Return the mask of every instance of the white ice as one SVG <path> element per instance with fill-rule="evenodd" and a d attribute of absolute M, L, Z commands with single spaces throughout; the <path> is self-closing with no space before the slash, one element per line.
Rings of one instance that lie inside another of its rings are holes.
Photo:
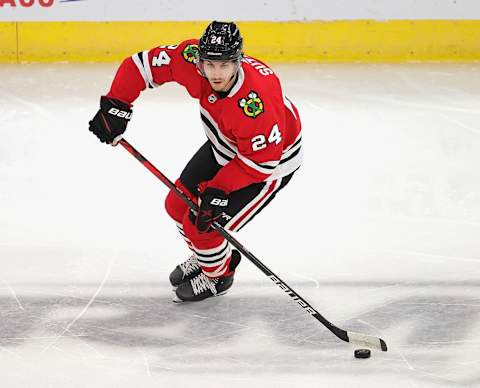
<path fill-rule="evenodd" d="M 383 337 L 389 346 L 388 353 L 374 351 L 370 360 L 353 359 L 353 347 L 335 338 L 245 259 L 238 269 L 234 286 L 227 295 L 195 304 L 173 305 L 167 274 L 189 254 L 162 206 L 167 189 L 126 151 L 101 144 L 86 128 L 97 109 L 99 96 L 108 90 L 116 65 L 1 65 L 0 71 L 0 385 L 7 388 L 34 387 L 164 387 L 480 387 L 480 75 L 480 64 L 340 65 L 273 66 L 282 77 L 284 89 L 300 110 L 304 128 L 305 159 L 303 167 L 269 207 L 235 237 L 330 320 L 345 329 Z M 166 85 L 143 94 L 137 102 L 125 137 L 170 178 L 174 180 L 195 150 L 205 141 L 196 104 L 179 85 Z"/>

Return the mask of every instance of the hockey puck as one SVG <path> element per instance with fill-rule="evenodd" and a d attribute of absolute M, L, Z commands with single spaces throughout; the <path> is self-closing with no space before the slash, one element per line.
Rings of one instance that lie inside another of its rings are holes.
<path fill-rule="evenodd" d="M 368 349 L 356 349 L 354 352 L 354 357 L 357 358 L 363 359 L 370 358 L 371 354 L 371 351 Z"/>

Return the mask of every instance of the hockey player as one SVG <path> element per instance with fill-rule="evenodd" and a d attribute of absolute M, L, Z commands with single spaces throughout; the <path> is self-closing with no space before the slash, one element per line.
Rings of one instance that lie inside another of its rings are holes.
<path fill-rule="evenodd" d="M 199 205 L 199 211 L 196 215 L 171 191 L 165 202 L 167 212 L 174 221 L 192 253 L 191 257 L 176 267 L 170 275 L 170 281 L 175 290 L 177 301 L 196 301 L 223 294 L 232 286 L 235 269 L 240 260 L 240 254 L 210 225 L 216 220 L 229 231 L 238 231 L 254 218 L 290 180 L 295 171 L 299 168 L 302 159 L 300 118 L 297 109 L 283 93 L 280 82 L 274 72 L 261 61 L 243 54 L 241 33 L 234 23 L 213 21 L 207 28 L 199 40 L 191 39 L 176 45 L 158 47 L 133 55 L 122 62 L 107 95 L 101 97 L 99 110 L 88 127 L 102 142 L 115 145 L 123 134 L 132 115 L 132 104 L 144 89 L 157 87 L 166 82 L 174 81 L 185 87 L 191 96 L 199 100 L 201 122 L 208 139 L 191 158 L 176 182 L 177 186 Z"/>

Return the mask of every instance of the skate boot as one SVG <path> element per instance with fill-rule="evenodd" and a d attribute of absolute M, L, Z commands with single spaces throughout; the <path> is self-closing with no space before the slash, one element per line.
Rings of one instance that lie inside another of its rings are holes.
<path fill-rule="evenodd" d="M 184 262 L 176 266 L 176 267 L 170 274 L 169 278 L 171 285 L 175 288 L 179 286 L 182 283 L 195 277 L 201 273 L 201 268 L 194 254 L 191 257 Z"/>
<path fill-rule="evenodd" d="M 210 297 L 224 295 L 229 289 L 232 286 L 234 278 L 234 271 L 240 261 L 241 257 L 239 252 L 233 249 L 228 274 L 217 278 L 210 278 L 202 272 L 190 279 L 180 284 L 175 291 L 175 298 L 172 300 L 176 303 L 200 301 Z"/>

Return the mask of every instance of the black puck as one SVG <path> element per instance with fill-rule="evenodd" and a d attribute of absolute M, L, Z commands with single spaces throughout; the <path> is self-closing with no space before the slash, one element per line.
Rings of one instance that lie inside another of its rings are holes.
<path fill-rule="evenodd" d="M 356 359 L 357 358 L 363 359 L 370 358 L 371 354 L 371 351 L 368 349 L 357 349 L 354 351 L 354 355 Z"/>

